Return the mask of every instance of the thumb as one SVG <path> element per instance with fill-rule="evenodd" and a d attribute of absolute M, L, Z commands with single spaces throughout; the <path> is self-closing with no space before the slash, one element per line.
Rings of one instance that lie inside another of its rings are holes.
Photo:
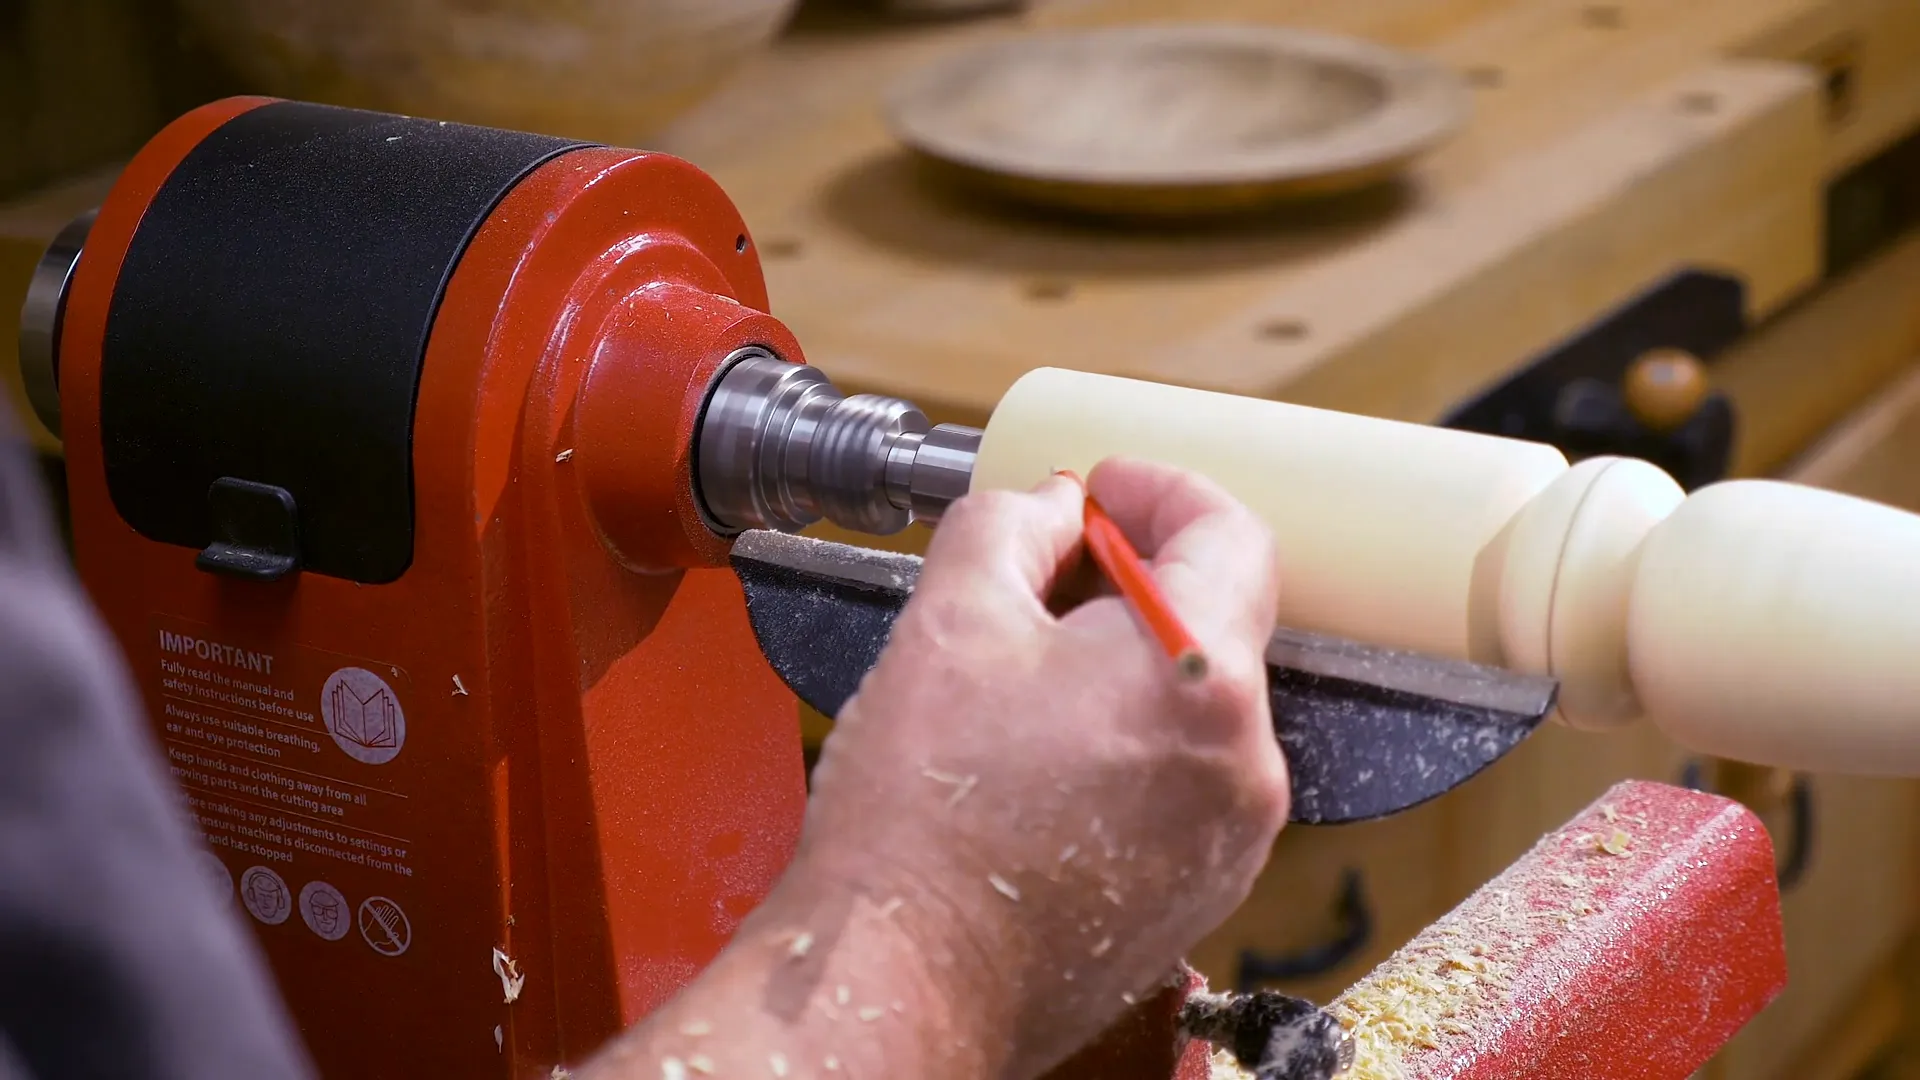
<path fill-rule="evenodd" d="M 1046 599 L 1062 569 L 1078 551 L 1083 535 L 1084 490 L 1070 478 L 1050 477 L 1028 492 L 993 490 L 969 494 L 950 506 L 935 530 L 915 591 L 916 595 L 977 595 L 982 588 L 1002 588 L 1033 602 L 1037 611 L 1044 612 Z"/>

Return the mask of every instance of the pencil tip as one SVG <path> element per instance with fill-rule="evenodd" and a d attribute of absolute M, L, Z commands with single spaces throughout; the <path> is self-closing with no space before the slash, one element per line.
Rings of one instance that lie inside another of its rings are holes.
<path fill-rule="evenodd" d="M 1205 677 L 1210 669 L 1203 653 L 1196 650 L 1188 650 L 1181 653 L 1176 660 L 1177 669 L 1183 678 L 1196 681 Z"/>

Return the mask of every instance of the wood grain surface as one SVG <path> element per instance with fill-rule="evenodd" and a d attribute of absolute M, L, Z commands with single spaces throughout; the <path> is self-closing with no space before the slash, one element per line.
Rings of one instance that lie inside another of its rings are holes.
<path fill-rule="evenodd" d="M 1016 375 L 1039 364 L 1076 366 L 1424 421 L 1684 261 L 1732 270 L 1748 279 L 1755 316 L 1775 310 L 1817 278 L 1821 185 L 1861 147 L 1879 145 L 1920 115 L 1904 89 L 1920 37 L 1892 32 L 1911 18 L 1889 0 L 1710 0 L 1599 5 L 1542 0 L 1458 4 L 1202 1 L 1183 5 L 1060 0 L 1026 16 L 923 30 L 790 36 L 731 88 L 667 132 L 661 145 L 709 168 L 739 201 L 765 254 L 776 307 L 824 367 L 856 388 L 914 396 L 940 418 L 977 421 Z M 1207 232 L 1127 232 L 983 206 L 924 182 L 883 124 L 879 102 L 886 85 L 942 55 L 1034 27 L 1106 26 L 1177 10 L 1182 18 L 1242 18 L 1361 34 L 1432 56 L 1464 73 L 1477 88 L 1472 125 L 1416 168 L 1405 186 Z M 1830 116 L 1828 77 L 1818 63 L 1842 40 L 1856 43 L 1839 61 L 1853 78 L 1853 112 Z"/>

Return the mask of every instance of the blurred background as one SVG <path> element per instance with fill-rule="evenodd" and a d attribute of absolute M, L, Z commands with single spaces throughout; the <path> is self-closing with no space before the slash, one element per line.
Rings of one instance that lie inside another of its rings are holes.
<path fill-rule="evenodd" d="M 173 116 L 229 93 L 264 93 L 660 149 L 688 158 L 719 179 L 752 226 L 778 314 L 841 386 L 918 400 L 935 420 L 979 424 L 1017 374 L 1041 364 L 1074 367 L 1548 440 L 1575 454 L 1628 453 L 1658 462 L 1691 487 L 1729 476 L 1779 475 L 1920 510 L 1920 5 L 1911 0 L 1034 0 L 176 0 L 0 0 L 0 368 L 52 477 L 60 477 L 59 441 L 33 417 L 12 354 L 19 301 L 44 247 L 70 218 L 97 203 L 126 158 Z M 1786 774 L 1684 756 L 1651 730 L 1603 739 L 1552 729 L 1452 796 L 1383 823 L 1286 833 L 1257 895 L 1194 959 L 1219 985 L 1273 985 L 1325 1001 L 1619 778 L 1633 775 L 1711 787 L 1761 813 L 1780 851 L 1792 984 L 1702 1075 L 1743 1080 L 1920 1077 L 1911 1049 L 1920 810 L 1915 784 Z"/>

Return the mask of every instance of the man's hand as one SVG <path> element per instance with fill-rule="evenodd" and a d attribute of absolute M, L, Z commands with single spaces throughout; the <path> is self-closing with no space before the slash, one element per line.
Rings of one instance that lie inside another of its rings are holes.
<path fill-rule="evenodd" d="M 1180 470 L 1112 460 L 1091 472 L 1090 487 L 1151 565 L 1168 599 L 1207 653 L 1208 675 L 1187 681 L 1122 599 L 1105 595 L 1056 616 L 1055 584 L 1079 560 L 1084 493 L 1071 479 L 1053 479 L 1031 493 L 984 493 L 958 501 L 938 528 L 918 583 L 877 666 L 842 712 L 817 766 L 800 852 L 776 889 L 740 928 L 725 953 L 686 990 L 583 1069 L 582 1080 L 688 1080 L 700 1076 L 984 1078 L 1037 1076 L 1097 1035 L 1117 1013 L 1171 974 L 1179 958 L 1243 900 L 1285 818 L 1289 787 L 1268 711 L 1263 654 L 1277 608 L 1272 539 L 1258 519 L 1212 484 Z"/>
<path fill-rule="evenodd" d="M 1195 683 L 1177 677 L 1172 663 L 1121 598 L 1105 595 L 1056 618 L 1048 609 L 1053 586 L 1079 554 L 1084 494 L 1070 479 L 1055 478 L 1029 494 L 989 492 L 957 502 L 936 532 L 918 586 L 877 666 L 842 713 L 819 762 L 798 871 L 857 881 L 869 897 L 899 896 L 898 919 L 932 951 L 955 956 L 934 970 L 952 979 L 960 1023 L 971 1013 L 986 1032 L 1014 1024 L 999 1073 L 1034 1076 L 1091 1038 L 1129 1001 L 1169 974 L 1180 957 L 1242 902 L 1285 818 L 1289 785 L 1269 716 L 1263 655 L 1274 621 L 1277 588 L 1271 537 L 1256 517 L 1212 484 L 1188 473 L 1138 462 L 1109 461 L 1088 477 L 1092 491 L 1147 559 L 1169 600 L 1206 651 L 1210 674 Z"/>

